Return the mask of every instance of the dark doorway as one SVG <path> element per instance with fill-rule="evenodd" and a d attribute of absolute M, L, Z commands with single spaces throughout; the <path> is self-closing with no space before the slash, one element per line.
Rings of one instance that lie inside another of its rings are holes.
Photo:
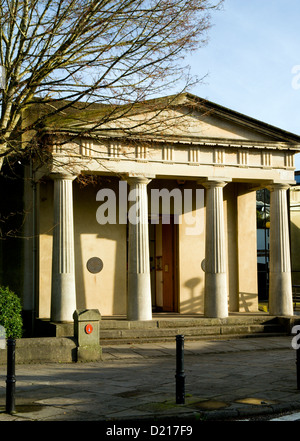
<path fill-rule="evenodd" d="M 173 216 L 170 216 L 170 221 L 164 224 L 161 217 L 158 224 L 149 224 L 150 250 L 151 283 L 152 287 L 152 303 L 154 311 L 175 312 L 177 311 L 177 243 L 178 232 L 177 225 L 175 225 Z"/>

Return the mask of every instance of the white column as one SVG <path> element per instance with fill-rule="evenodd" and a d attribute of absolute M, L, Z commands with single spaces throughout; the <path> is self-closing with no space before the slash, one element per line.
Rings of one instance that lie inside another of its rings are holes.
<path fill-rule="evenodd" d="M 287 190 L 290 186 L 283 184 L 275 184 L 269 187 L 270 193 L 270 240 L 269 285 L 269 309 L 270 315 L 289 316 L 293 315 L 292 291 L 291 272 L 290 254 L 289 231 L 287 200 Z"/>
<path fill-rule="evenodd" d="M 51 320 L 55 322 L 64 322 L 73 321 L 73 314 L 76 309 L 75 269 L 74 248 L 73 204 L 73 197 L 72 184 L 76 176 L 59 174 L 52 174 L 50 175 L 54 182 L 54 220 L 52 262 L 52 280 L 51 303 Z"/>
<path fill-rule="evenodd" d="M 129 198 L 130 204 L 128 215 L 129 228 L 128 247 L 128 287 L 127 310 L 127 316 L 128 320 L 152 320 L 152 310 L 150 272 L 149 251 L 148 216 L 148 206 L 147 185 L 151 179 L 141 178 L 128 178 L 127 180 L 130 186 Z"/>
<path fill-rule="evenodd" d="M 227 276 L 227 269 L 226 246 L 224 224 L 223 199 L 223 188 L 227 182 L 217 181 L 208 181 L 203 184 L 206 189 L 206 237 L 205 260 L 205 293 L 204 312 L 205 316 L 210 317 L 223 318 L 228 316 L 228 299 Z"/>

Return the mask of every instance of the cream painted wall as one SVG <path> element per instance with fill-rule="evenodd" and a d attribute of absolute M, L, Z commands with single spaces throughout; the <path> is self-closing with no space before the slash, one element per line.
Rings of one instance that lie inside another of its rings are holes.
<path fill-rule="evenodd" d="M 111 315 L 126 314 L 126 225 L 99 225 L 96 219 L 96 211 L 99 205 L 96 199 L 96 194 L 102 185 L 114 187 L 115 183 L 113 178 L 109 183 L 102 183 L 97 186 L 90 185 L 82 187 L 77 183 L 73 183 L 74 219 L 75 261 L 77 308 L 99 309 L 101 315 Z M 53 200 L 53 184 L 50 180 L 40 185 L 40 217 L 39 224 L 40 228 L 39 251 L 39 318 L 50 318 L 52 250 Z M 93 257 L 100 257 L 104 263 L 101 273 L 93 274 L 87 270 L 86 262 Z"/>
<path fill-rule="evenodd" d="M 227 275 L 228 297 L 228 308 L 229 312 L 238 311 L 238 302 L 237 279 L 237 267 L 238 263 L 237 248 L 237 223 L 236 219 L 237 213 L 237 187 L 235 183 L 229 183 L 223 188 L 224 210 L 224 215 L 225 229 L 226 241 L 227 263 Z"/>
<path fill-rule="evenodd" d="M 257 273 L 257 232 L 256 225 L 257 221 L 256 216 L 256 191 L 251 190 L 247 184 L 238 184 L 237 209 L 237 242 L 238 264 L 238 281 L 239 303 L 239 310 L 242 312 L 258 312 L 258 296 Z"/>
<path fill-rule="evenodd" d="M 113 315 L 126 314 L 126 225 L 109 224 L 101 225 L 97 222 L 96 216 L 96 212 L 101 203 L 96 201 L 96 193 L 102 188 L 113 188 L 118 195 L 118 181 L 115 177 L 107 181 L 104 180 L 97 185 L 89 185 L 81 188 L 79 184 L 74 183 L 74 208 L 75 260 L 77 295 L 77 304 L 79 308 L 99 309 L 102 316 Z M 88 260 L 94 257 L 99 257 L 103 262 L 103 268 L 99 273 L 93 274 L 89 272 L 86 265 Z"/>
<path fill-rule="evenodd" d="M 181 216 L 181 224 L 179 224 L 179 244 L 178 281 L 179 313 L 203 313 L 204 309 L 204 283 L 205 275 L 201 265 L 202 262 L 205 257 L 205 206 L 196 210 L 194 206 L 193 212 L 186 212 L 184 216 Z M 199 220 L 198 226 L 192 224 L 193 220 L 191 216 L 197 216 Z M 190 188 L 203 190 L 203 187 L 190 184 Z"/>
<path fill-rule="evenodd" d="M 300 285 L 300 262 L 299 258 L 300 240 L 300 187 L 298 184 L 297 186 L 290 188 L 290 217 L 291 239 L 291 250 L 292 272 L 292 283 L 295 285 Z"/>
<path fill-rule="evenodd" d="M 96 201 L 96 194 L 100 188 L 112 188 L 118 194 L 118 178 L 102 178 L 97 184 L 82 186 L 78 182 L 73 182 L 74 214 L 75 256 L 77 308 L 98 309 L 103 316 L 126 314 L 126 225 L 98 224 L 96 217 L 96 212 L 101 203 Z M 256 226 L 255 191 L 248 192 L 247 184 L 238 184 L 230 183 L 224 189 L 225 229 L 227 236 L 229 311 L 257 311 L 256 248 Z M 203 313 L 205 275 L 201 265 L 205 255 L 205 208 L 201 207 L 196 211 L 193 205 L 193 211 L 181 216 L 181 222 L 178 227 L 178 309 L 180 313 Z M 52 253 L 53 185 L 52 180 L 40 184 L 39 197 L 40 210 L 39 221 L 40 228 L 39 251 L 39 316 L 45 318 L 50 317 L 51 277 Z M 88 260 L 93 257 L 99 257 L 104 263 L 101 273 L 93 274 L 89 272 L 86 265 Z M 164 180 L 154 180 L 148 188 L 178 188 L 176 181 Z M 186 182 L 181 191 L 185 188 L 196 190 L 202 187 L 193 182 Z M 198 215 L 198 229 L 193 230 L 192 220 Z"/>
<path fill-rule="evenodd" d="M 226 235 L 228 300 L 229 311 L 254 312 L 258 310 L 257 276 L 256 224 L 256 191 L 250 191 L 247 184 L 229 183 L 223 190 L 224 203 L 224 218 Z M 205 276 L 200 264 L 205 257 L 205 208 L 199 210 L 199 215 L 203 221 L 204 228 L 198 236 L 189 236 L 185 234 L 187 226 L 183 220 L 179 230 L 179 304 L 181 313 L 192 312 L 203 313 Z"/>
<path fill-rule="evenodd" d="M 201 267 L 201 263 L 205 256 L 205 236 L 204 227 L 200 234 L 195 236 L 190 235 L 186 235 L 186 230 L 191 227 L 185 223 L 184 215 L 182 218 L 182 222 L 179 226 L 179 293 L 179 313 L 203 313 L 204 303 L 204 281 L 205 275 Z M 205 223 L 204 214 L 204 209 L 200 209 L 197 213 Z"/>
<path fill-rule="evenodd" d="M 38 289 L 38 301 L 37 310 L 39 318 L 50 318 L 51 300 L 51 283 L 52 261 L 52 240 L 53 218 L 53 181 L 45 181 L 38 184 L 37 199 L 37 220 L 39 236 L 39 242 L 38 247 L 39 259 L 38 268 L 39 274 L 37 291 Z"/>

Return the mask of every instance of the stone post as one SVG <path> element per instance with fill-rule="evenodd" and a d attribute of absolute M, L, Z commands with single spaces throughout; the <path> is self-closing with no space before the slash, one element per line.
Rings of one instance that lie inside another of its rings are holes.
<path fill-rule="evenodd" d="M 77 342 L 77 361 L 96 361 L 100 359 L 102 354 L 102 349 L 100 345 L 100 324 L 101 316 L 99 310 L 95 309 L 87 310 L 76 310 L 73 315 L 74 321 L 74 336 Z"/>
<path fill-rule="evenodd" d="M 143 321 L 152 319 L 152 309 L 151 290 L 150 273 L 149 250 L 148 215 L 148 206 L 147 185 L 151 179 L 140 177 L 126 179 L 130 186 L 130 191 L 129 196 L 130 206 L 128 214 L 129 229 L 128 248 L 128 287 L 127 310 L 127 319 Z"/>
<path fill-rule="evenodd" d="M 270 240 L 269 285 L 269 309 L 270 315 L 281 316 L 293 316 L 292 290 L 290 253 L 289 232 L 289 227 L 287 205 L 287 193 L 288 185 L 280 184 L 275 184 L 269 187 L 270 193 Z"/>
<path fill-rule="evenodd" d="M 226 182 L 214 180 L 202 182 L 206 190 L 206 236 L 205 259 L 205 290 L 204 313 L 206 317 L 224 318 L 228 316 L 228 299 L 227 276 L 227 269 L 226 246 L 224 226 L 223 199 L 223 188 L 226 184 Z"/>
<path fill-rule="evenodd" d="M 74 237 L 73 214 L 73 200 L 72 183 L 76 176 L 60 174 L 52 174 L 50 175 L 54 182 L 54 220 L 52 262 L 52 280 L 51 303 L 51 320 L 55 322 L 64 322 L 73 321 L 73 314 L 76 308 L 75 270 L 74 253 Z"/>

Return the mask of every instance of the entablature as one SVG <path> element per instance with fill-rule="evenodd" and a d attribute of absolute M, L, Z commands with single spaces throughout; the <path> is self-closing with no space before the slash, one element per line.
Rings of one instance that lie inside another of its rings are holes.
<path fill-rule="evenodd" d="M 111 138 L 75 137 L 71 139 L 61 134 L 56 137 L 51 136 L 53 171 L 56 163 L 61 168 L 75 169 L 82 172 L 108 173 L 121 174 L 129 171 L 139 173 L 150 173 L 157 176 L 191 178 L 221 175 L 231 179 L 251 181 L 255 179 L 272 181 L 274 180 L 293 181 L 294 177 L 294 155 L 300 150 L 300 146 L 291 142 L 279 142 L 219 139 L 208 139 L 200 138 L 188 139 L 183 137 L 179 138 L 150 139 L 145 137 L 137 139 Z"/>

